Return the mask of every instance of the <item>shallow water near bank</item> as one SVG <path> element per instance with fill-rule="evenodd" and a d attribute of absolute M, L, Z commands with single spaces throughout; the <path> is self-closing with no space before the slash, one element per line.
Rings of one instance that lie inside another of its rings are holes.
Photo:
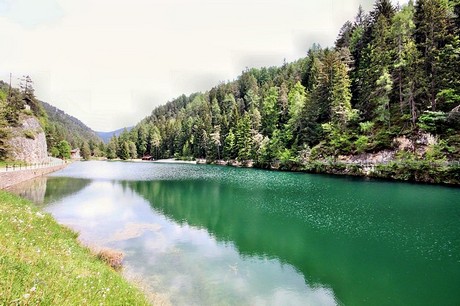
<path fill-rule="evenodd" d="M 460 188 L 367 180 L 352 178 L 279 172 L 204 165 L 104 162 L 77 162 L 47 178 L 31 181 L 15 189 L 24 196 L 29 196 L 59 221 L 77 230 L 85 243 L 121 250 L 125 253 L 124 272 L 128 278 L 137 279 L 145 289 L 161 294 L 176 305 L 459 305 L 460 303 Z"/>

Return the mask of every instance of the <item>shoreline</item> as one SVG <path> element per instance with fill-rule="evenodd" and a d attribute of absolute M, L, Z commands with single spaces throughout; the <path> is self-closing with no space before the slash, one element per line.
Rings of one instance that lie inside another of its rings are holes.
<path fill-rule="evenodd" d="M 0 299 L 7 304 L 60 305 L 106 304 L 110 305 L 122 303 L 128 305 L 149 305 L 148 296 L 108 264 L 106 260 L 93 252 L 79 241 L 77 232 L 64 225 L 60 224 L 53 216 L 40 210 L 30 201 L 13 194 L 6 190 L 0 190 L 0 209 L 4 218 L 0 221 L 3 237 L 0 241 L 0 290 L 3 294 Z"/>
<path fill-rule="evenodd" d="M 198 163 L 197 160 L 188 161 L 186 160 L 179 160 L 172 158 L 168 159 L 162 159 L 150 161 L 150 162 L 157 163 L 165 163 L 182 164 L 196 164 Z"/>
<path fill-rule="evenodd" d="M 197 159 L 197 164 L 204 164 L 244 168 L 265 169 L 263 170 L 299 173 L 321 174 L 339 176 L 347 176 L 376 179 L 382 179 L 392 181 L 427 184 L 431 184 L 456 187 L 460 187 L 460 180 L 454 174 L 460 174 L 460 164 L 451 163 L 446 165 L 420 161 L 415 162 L 398 160 L 392 160 L 386 163 L 368 164 L 332 162 L 319 161 L 302 164 L 281 165 L 266 167 L 262 167 L 254 165 L 253 161 L 220 160 L 212 161 L 207 161 L 203 159 Z M 451 175 L 445 173 L 451 171 Z M 441 175 L 445 175 L 444 180 Z"/>
<path fill-rule="evenodd" d="M 321 174 L 341 176 L 347 176 L 387 180 L 392 181 L 440 185 L 456 187 L 460 187 L 460 162 L 453 162 L 439 163 L 420 160 L 402 160 L 394 159 L 379 163 L 371 162 L 366 162 L 362 163 L 356 162 L 330 161 L 321 160 L 305 163 L 304 164 L 293 162 L 286 164 L 275 163 L 265 167 L 258 165 L 252 160 L 247 161 L 229 160 L 207 160 L 203 158 L 197 158 L 193 161 L 179 160 L 173 158 L 150 161 L 138 159 L 123 160 L 119 159 L 107 160 L 105 161 L 120 161 L 140 163 L 177 164 L 191 164 L 204 165 L 202 164 L 247 168 L 262 169 L 272 171 L 277 171 L 299 173 Z"/>
<path fill-rule="evenodd" d="M 125 160 L 117 158 L 118 159 L 105 159 L 102 161 L 112 161 L 125 162 L 144 163 L 157 163 L 161 164 L 162 163 L 181 164 L 198 164 L 197 160 L 190 160 L 192 161 L 186 160 L 179 160 L 172 158 L 165 159 L 151 160 L 133 159 L 129 159 Z"/>

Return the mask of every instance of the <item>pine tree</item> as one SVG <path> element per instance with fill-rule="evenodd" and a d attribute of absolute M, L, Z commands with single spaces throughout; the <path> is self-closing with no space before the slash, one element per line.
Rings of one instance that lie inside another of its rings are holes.
<path fill-rule="evenodd" d="M 137 136 L 135 140 L 136 145 L 136 149 L 139 154 L 139 155 L 144 156 L 147 151 L 147 139 L 148 137 L 146 128 L 144 124 L 141 124 L 137 130 Z"/>
<path fill-rule="evenodd" d="M 213 148 L 215 148 L 217 154 L 214 157 L 218 159 L 219 161 L 221 158 L 220 149 L 221 145 L 220 126 L 218 125 L 216 126 L 214 126 L 214 132 L 210 134 L 210 140 Z"/>
<path fill-rule="evenodd" d="M 252 143 L 251 126 L 249 114 L 246 113 L 237 123 L 237 128 L 235 136 L 236 140 L 236 145 L 238 152 L 238 160 L 242 161 L 246 161 L 251 159 Z"/>
<path fill-rule="evenodd" d="M 456 36 L 439 51 L 439 67 L 440 71 L 439 86 L 440 87 L 436 97 L 438 109 L 445 112 L 449 112 L 460 104 L 460 40 L 459 36 Z"/>
<path fill-rule="evenodd" d="M 413 20 L 415 11 L 412 0 L 407 4 L 393 17 L 393 21 L 391 29 L 391 38 L 395 47 L 393 51 L 394 59 L 393 69 L 394 67 L 393 77 L 395 84 L 394 88 L 396 92 L 392 95 L 398 98 L 401 115 L 405 113 L 406 104 L 405 93 L 404 95 L 405 90 L 408 86 L 408 81 L 407 76 L 412 69 L 417 69 L 414 65 L 413 59 L 411 59 L 412 54 L 414 53 L 413 46 L 415 46 L 415 41 L 413 37 L 415 29 L 415 25 Z"/>
<path fill-rule="evenodd" d="M 350 45 L 353 29 L 354 31 L 353 23 L 350 21 L 346 21 L 340 30 L 338 37 L 335 43 L 336 48 L 339 49 L 345 47 L 349 47 Z"/>
<path fill-rule="evenodd" d="M 235 136 L 232 129 L 231 128 L 228 134 L 225 139 L 224 144 L 224 158 L 227 159 L 232 159 L 236 158 L 236 154 L 235 150 L 236 146 L 235 141 Z"/>
<path fill-rule="evenodd" d="M 390 117 L 390 94 L 392 89 L 393 83 L 390 74 L 385 68 L 382 73 L 382 74 L 376 82 L 376 86 L 372 95 L 374 100 L 376 101 L 375 114 L 374 116 L 376 120 L 386 125 L 391 126 Z"/>
<path fill-rule="evenodd" d="M 118 146 L 118 140 L 116 136 L 114 135 L 110 140 L 107 146 L 106 153 L 107 158 L 109 159 L 113 159 L 117 158 L 119 149 Z"/>
<path fill-rule="evenodd" d="M 438 55 L 441 48 L 445 46 L 448 32 L 449 20 L 449 13 L 447 0 L 419 0 L 416 2 L 414 18 L 416 28 L 415 33 L 415 38 L 418 50 L 421 52 L 421 69 L 423 73 L 422 80 L 425 80 L 420 89 L 422 93 L 421 98 L 426 106 L 431 108 L 432 111 L 435 111 L 437 107 L 436 102 L 436 96 L 439 89 L 439 79 L 443 77 L 440 74 L 439 59 Z"/>
<path fill-rule="evenodd" d="M 262 106 L 262 131 L 264 135 L 271 136 L 273 132 L 277 127 L 279 114 L 278 105 L 278 89 L 275 87 L 270 87 L 268 91 L 263 99 Z"/>
<path fill-rule="evenodd" d="M 331 121 L 336 124 L 341 128 L 345 128 L 347 124 L 353 116 L 353 113 L 351 105 L 351 93 L 350 89 L 351 83 L 347 73 L 347 68 L 346 64 L 341 61 L 336 61 L 333 70 L 332 83 L 331 85 L 332 87 L 330 91 L 331 99 L 331 106 L 330 113 Z"/>
<path fill-rule="evenodd" d="M 379 96 L 374 93 L 378 93 L 377 85 L 377 81 L 384 75 L 384 71 L 389 71 L 389 67 L 391 66 L 391 56 L 390 58 L 391 45 L 389 37 L 390 21 L 386 18 L 384 14 L 380 14 L 374 25 L 372 33 L 373 38 L 366 48 L 363 53 L 364 58 L 360 62 L 362 66 L 358 68 L 359 70 L 359 77 L 361 80 L 361 85 L 358 100 L 357 108 L 360 110 L 364 120 L 372 120 L 379 103 Z"/>
<path fill-rule="evenodd" d="M 91 157 L 91 150 L 88 143 L 86 142 L 85 141 L 81 147 L 81 155 L 84 160 L 89 160 Z"/>
<path fill-rule="evenodd" d="M 65 140 L 63 140 L 59 142 L 57 146 L 59 153 L 58 157 L 65 160 L 66 159 L 70 159 L 71 155 L 71 147 L 69 143 Z"/>

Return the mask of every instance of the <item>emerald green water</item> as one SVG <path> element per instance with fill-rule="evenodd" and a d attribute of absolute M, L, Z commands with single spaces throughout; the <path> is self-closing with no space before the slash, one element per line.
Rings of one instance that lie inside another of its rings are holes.
<path fill-rule="evenodd" d="M 339 177 L 201 165 L 105 162 L 83 162 L 74 164 L 50 177 L 20 186 L 18 191 L 28 195 L 32 189 L 36 202 L 62 222 L 78 230 L 85 243 L 119 249 L 125 253 L 124 273 L 139 282 L 148 290 L 157 293 L 177 305 L 460 305 L 460 189 L 440 186 L 422 185 Z"/>

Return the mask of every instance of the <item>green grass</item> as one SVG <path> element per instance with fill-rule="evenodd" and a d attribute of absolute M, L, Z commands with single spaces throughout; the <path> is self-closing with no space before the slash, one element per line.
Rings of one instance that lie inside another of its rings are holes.
<path fill-rule="evenodd" d="M 76 233 L 60 225 L 49 215 L 39 211 L 28 201 L 0 190 L 0 305 L 148 305 L 146 298 L 140 291 L 123 279 L 121 275 L 105 264 L 84 247 L 79 244 Z"/>

